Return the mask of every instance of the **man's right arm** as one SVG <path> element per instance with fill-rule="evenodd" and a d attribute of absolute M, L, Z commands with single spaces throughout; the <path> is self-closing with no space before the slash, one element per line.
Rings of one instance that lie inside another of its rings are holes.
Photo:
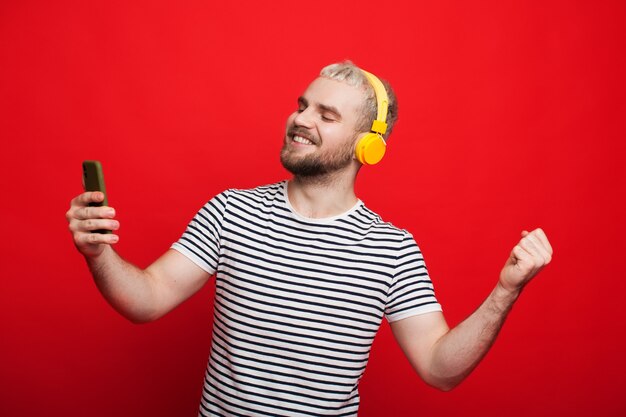
<path fill-rule="evenodd" d="M 105 298 L 118 312 L 131 321 L 137 323 L 153 321 L 169 312 L 200 289 L 209 278 L 209 274 L 186 257 L 175 250 L 169 250 L 146 269 L 140 269 L 121 258 L 110 246 L 120 239 L 115 233 L 105 234 L 91 232 L 95 230 L 105 229 L 116 231 L 119 227 L 119 222 L 115 218 L 115 210 L 110 207 L 98 207 L 88 206 L 92 202 L 102 202 L 104 195 L 99 192 L 86 192 L 72 200 L 71 206 L 66 215 L 76 248 L 84 255 L 98 288 Z"/>

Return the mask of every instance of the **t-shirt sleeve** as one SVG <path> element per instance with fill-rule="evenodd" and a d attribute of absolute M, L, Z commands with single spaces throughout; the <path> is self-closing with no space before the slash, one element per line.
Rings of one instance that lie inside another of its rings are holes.
<path fill-rule="evenodd" d="M 412 316 L 437 311 L 443 311 L 435 296 L 434 289 L 421 252 L 412 235 L 405 231 L 405 235 L 400 245 L 395 267 L 393 280 L 389 290 L 385 312 L 388 322 L 392 322 Z"/>
<path fill-rule="evenodd" d="M 224 191 L 213 198 L 200 209 L 188 225 L 185 231 L 178 241 L 172 244 L 171 248 L 176 250 L 187 257 L 197 265 L 212 275 L 216 272 L 219 257 L 222 228 L 228 199 L 228 191 Z"/>

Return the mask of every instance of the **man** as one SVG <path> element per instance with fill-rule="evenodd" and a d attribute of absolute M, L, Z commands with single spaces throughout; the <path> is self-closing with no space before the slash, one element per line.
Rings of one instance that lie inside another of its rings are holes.
<path fill-rule="evenodd" d="M 87 203 L 102 201 L 102 193 L 84 193 L 75 198 L 67 215 L 76 246 L 85 257 L 100 291 L 114 308 L 133 322 L 147 322 L 161 317 L 200 289 L 214 273 L 216 277 L 215 315 L 211 352 L 205 378 L 199 415 L 356 415 L 359 401 L 358 384 L 367 363 L 371 344 L 384 315 L 412 366 L 427 383 L 445 391 L 454 388 L 473 370 L 492 344 L 509 310 L 526 283 L 551 260 L 552 250 L 542 229 L 522 233 L 522 240 L 513 248 L 493 292 L 472 315 L 453 329 L 449 329 L 435 297 L 422 255 L 410 234 L 391 225 L 366 208 L 354 193 L 355 178 L 362 164 L 355 155 L 355 148 L 372 129 L 388 136 L 395 121 L 397 108 L 391 88 L 384 87 L 388 96 L 387 131 L 379 129 L 377 111 L 383 103 L 372 79 L 349 61 L 325 67 L 298 100 L 298 108 L 288 119 L 280 161 L 294 175 L 291 180 L 250 190 L 228 190 L 214 197 L 197 213 L 178 243 L 143 271 L 121 259 L 110 246 L 118 241 L 118 235 L 90 233 L 100 229 L 118 230 L 119 226 L 111 207 L 89 207 Z"/>

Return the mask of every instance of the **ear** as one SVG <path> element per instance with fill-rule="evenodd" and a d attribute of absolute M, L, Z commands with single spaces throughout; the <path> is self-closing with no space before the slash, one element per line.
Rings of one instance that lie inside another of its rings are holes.
<path fill-rule="evenodd" d="M 370 132 L 361 132 L 355 136 L 352 146 L 354 150 L 353 154 L 352 159 L 358 161 L 357 152 L 357 146 L 361 140 L 362 139 Z M 361 164 L 360 160 L 358 164 Z"/>

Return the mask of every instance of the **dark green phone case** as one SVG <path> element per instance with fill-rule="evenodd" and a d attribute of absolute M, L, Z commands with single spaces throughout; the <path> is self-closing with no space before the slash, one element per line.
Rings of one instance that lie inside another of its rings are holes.
<path fill-rule="evenodd" d="M 89 203 L 90 206 L 108 206 L 108 201 L 101 162 L 94 160 L 87 160 L 82 162 L 83 172 L 83 183 L 85 191 L 99 191 L 104 193 L 104 200 L 100 203 Z M 97 233 L 111 233 L 111 230 L 96 230 Z"/>

